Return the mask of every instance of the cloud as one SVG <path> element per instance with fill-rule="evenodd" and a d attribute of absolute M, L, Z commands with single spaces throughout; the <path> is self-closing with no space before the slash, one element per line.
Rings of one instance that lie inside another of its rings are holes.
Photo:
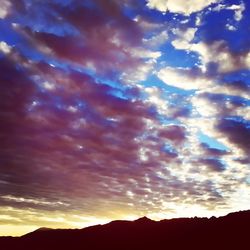
<path fill-rule="evenodd" d="M 190 99 L 194 108 L 197 112 L 204 117 L 212 117 L 216 116 L 220 117 L 233 116 L 238 116 L 248 120 L 249 115 L 248 114 L 249 107 L 246 100 L 241 98 L 238 96 L 229 95 L 225 94 L 217 94 L 216 91 L 212 92 L 213 89 L 211 89 L 211 92 L 201 92 Z"/>
<path fill-rule="evenodd" d="M 218 72 L 222 73 L 226 73 L 235 71 L 243 69 L 249 69 L 250 67 L 250 52 L 248 51 L 241 52 L 239 53 L 235 53 L 231 51 L 226 43 L 227 42 L 220 40 L 222 41 L 215 41 L 209 44 L 202 42 L 196 44 L 192 44 L 192 45 L 189 50 L 195 51 L 201 55 L 202 61 L 204 65 L 208 65 L 210 63 L 215 63 L 215 66 Z"/>
<path fill-rule="evenodd" d="M 234 17 L 235 21 L 239 22 L 240 21 L 241 21 L 243 17 L 243 13 L 245 10 L 245 5 L 243 1 L 241 1 L 239 5 L 235 4 L 229 6 L 222 4 L 220 4 L 213 8 L 213 11 L 230 10 L 234 11 Z"/>
<path fill-rule="evenodd" d="M 235 26 L 228 24 L 227 23 L 226 28 L 231 31 L 235 31 L 237 28 Z"/>
<path fill-rule="evenodd" d="M 72 191 L 67 191 L 63 186 L 72 182 L 77 184 L 71 187 L 76 196 L 89 197 L 95 194 L 87 189 L 83 191 L 81 182 L 85 179 L 84 183 L 94 186 L 89 183 L 90 179 L 98 181 L 107 176 L 106 183 L 111 184 L 110 188 L 117 186 L 108 182 L 110 177 L 119 175 L 119 171 L 124 171 L 124 176 L 131 175 L 128 166 L 138 163 L 140 146 L 135 139 L 141 134 L 140 130 L 146 127 L 146 121 L 154 118 L 149 106 L 145 105 L 140 101 L 133 101 L 122 99 L 111 94 L 115 89 L 104 84 L 96 83 L 94 79 L 84 74 L 72 71 L 68 73 L 60 71 L 53 67 L 33 63 L 29 64 L 30 70 L 23 69 L 21 74 L 12 63 L 2 59 L 1 66 L 9 76 L 8 81 L 1 85 L 1 117 L 6 121 L 1 124 L 1 147 L 5 149 L 1 151 L 1 165 L 6 166 L 1 168 L 2 184 L 6 185 L 2 191 L 2 195 L 12 195 L 23 200 L 22 206 L 28 206 L 26 202 L 43 198 L 49 202 L 54 199 L 52 190 L 59 190 L 58 199 L 63 201 Z M 56 87 L 52 89 L 41 84 L 41 91 L 34 86 L 40 82 L 31 82 L 27 80 L 32 73 L 39 74 L 41 78 L 49 78 Z M 98 197 L 101 189 L 96 186 L 95 191 Z M 12 201 L 12 206 L 21 204 Z M 22 88 L 18 87 L 21 82 L 23 84 Z M 101 171 L 101 175 L 93 173 Z M 47 192 L 43 192 L 45 185 Z M 11 88 L 7 86 L 12 82 Z M 113 170 L 108 170 L 107 165 Z M 76 174 L 82 171 L 82 175 Z M 116 168 L 117 164 L 121 167 Z"/>
<path fill-rule="evenodd" d="M 246 180 L 247 172 L 242 166 L 248 162 L 247 146 L 249 109 L 247 100 L 249 87 L 245 79 L 232 77 L 229 73 L 248 66 L 248 52 L 233 52 L 225 41 L 203 41 L 199 33 L 203 26 L 197 28 L 189 27 L 191 21 L 184 16 L 170 23 L 165 22 L 166 16 L 150 16 L 145 8 L 135 9 L 142 4 L 131 1 L 90 1 L 86 3 L 71 0 L 67 1 L 38 1 L 34 4 L 18 1 L 19 5 L 12 4 L 4 22 L 11 30 L 11 38 L 1 39 L 0 48 L 3 53 L 0 58 L 0 68 L 5 73 L 0 75 L 0 138 L 0 192 L 2 197 L 0 201 L 0 220 L 5 223 L 23 224 L 24 220 L 36 225 L 73 226 L 95 217 L 102 219 L 153 214 L 163 217 L 170 211 L 182 214 L 179 210 L 199 204 L 204 209 L 215 209 L 219 211 L 231 206 L 228 198 Z M 168 48 L 195 52 L 200 58 L 186 67 L 168 67 Z M 185 3 L 168 1 L 170 11 L 186 15 L 208 6 L 208 2 L 200 1 L 196 6 Z M 210 137 L 210 143 L 202 144 L 197 136 L 200 131 Z M 213 138 L 226 147 L 228 151 L 213 147 Z M 156 74 L 166 85 L 152 76 L 160 68 Z M 74 217 L 76 213 L 81 217 Z"/>
<path fill-rule="evenodd" d="M 241 20 L 243 17 L 243 13 L 245 10 L 245 6 L 244 2 L 242 2 L 238 5 L 233 5 L 228 8 L 229 9 L 234 10 L 235 12 L 234 17 L 236 21 L 241 21 Z"/>
<path fill-rule="evenodd" d="M 185 134 L 185 128 L 180 126 L 174 125 L 171 125 L 167 126 L 159 131 L 159 137 L 165 139 L 167 139 L 174 142 L 178 144 L 184 142 L 186 137 Z"/>
<path fill-rule="evenodd" d="M 14 72 L 18 72 L 12 63 L 3 61 L 9 68 L 5 66 L 13 83 L 12 88 L 5 89 L 6 99 L 1 99 L 1 117 L 5 117 L 5 122 L 1 124 L 2 140 L 1 147 L 5 149 L 1 151 L 1 185 L 5 185 L 0 194 L 6 199 L 0 201 L 3 206 L 9 206 L 19 209 L 32 208 L 52 212 L 59 209 L 69 212 L 73 210 L 85 211 L 85 216 L 89 213 L 98 215 L 107 211 L 121 211 L 120 206 L 132 213 L 142 214 L 148 209 L 152 212 L 157 211 L 166 197 L 173 197 L 188 203 L 192 202 L 183 196 L 182 189 L 189 190 L 198 200 L 194 189 L 205 185 L 198 179 L 188 181 L 177 174 L 181 169 L 183 175 L 185 167 L 178 167 L 180 163 L 179 155 L 187 139 L 186 128 L 179 125 L 161 126 L 157 120 L 156 115 L 149 104 L 138 100 L 136 95 L 132 96 L 134 100 L 123 99 L 114 95 L 115 88 L 100 82 L 96 82 L 91 76 L 72 70 L 64 71 L 44 63 L 26 63 L 19 76 L 17 84 Z M 18 92 L 20 80 L 27 77 L 34 80 L 29 83 L 25 92 Z M 41 80 L 53 83 L 55 87 L 52 89 L 40 84 Z M 17 103 L 6 97 L 14 92 Z M 209 193 L 209 197 L 214 197 L 213 191 L 199 191 Z M 127 196 L 127 189 L 135 196 Z M 174 148 L 164 148 L 168 144 Z M 4 111 L 7 106 L 10 113 Z M 41 77 L 30 77 L 34 74 Z M 67 206 L 61 206 L 61 204 L 71 204 Z M 93 207 L 101 207 L 101 209 L 93 209 Z M 171 162 L 171 167 L 166 166 Z M 190 176 L 188 171 L 185 175 Z"/>
<path fill-rule="evenodd" d="M 10 10 L 11 6 L 12 5 L 10 1 L 2 0 L 1 3 L 0 15 L 0 19 L 4 19 L 8 14 Z"/>
<path fill-rule="evenodd" d="M 195 163 L 198 164 L 204 165 L 210 169 L 210 170 L 218 172 L 224 171 L 225 167 L 223 163 L 218 159 L 214 158 L 202 158 L 200 159 Z"/>
<path fill-rule="evenodd" d="M 144 66 L 144 61 L 159 56 L 159 52 L 147 51 L 142 46 L 143 32 L 136 21 L 130 19 L 123 13 L 122 8 L 118 3 L 114 2 L 110 3 L 109 7 L 103 5 L 102 1 L 93 1 L 93 8 L 81 4 L 76 8 L 69 9 L 68 7 L 60 4 L 37 3 L 35 8 L 39 8 L 39 6 L 45 10 L 40 13 L 44 20 L 39 24 L 39 29 L 34 27 L 31 22 L 29 12 L 30 5 L 26 5 L 26 12 L 17 10 L 17 15 L 24 15 L 28 20 L 25 28 L 20 25 L 16 25 L 15 29 L 29 41 L 29 45 L 37 50 L 50 57 L 54 57 L 67 63 L 72 63 L 109 77 L 114 77 L 115 73 L 121 71 L 125 72 L 132 67 L 136 70 Z M 47 30 L 42 27 L 51 25 L 51 30 Z M 53 13 L 57 13 L 57 19 L 55 20 Z M 112 18 L 112 22 L 108 21 Z"/>
<path fill-rule="evenodd" d="M 152 48 L 153 47 L 157 47 L 165 43 L 168 39 L 168 33 L 165 31 L 163 31 L 158 34 L 148 39 L 144 39 L 144 41 L 145 45 Z"/>
<path fill-rule="evenodd" d="M 226 134 L 226 135 L 231 143 L 235 144 L 243 150 L 247 155 L 250 151 L 249 152 L 250 147 L 250 143 L 248 139 L 250 135 L 250 129 L 246 122 L 247 121 L 241 120 L 224 118 L 219 121 L 217 125 L 217 129 L 222 133 Z"/>
<path fill-rule="evenodd" d="M 246 84 L 240 81 L 234 81 L 236 82 L 224 83 L 218 84 L 206 90 L 207 92 L 220 95 L 229 96 L 234 96 L 239 98 L 237 99 L 241 99 L 244 100 L 250 99 L 250 95 L 248 90 L 249 88 Z M 229 104 L 228 107 L 229 109 L 230 103 L 231 102 L 226 102 Z M 244 103 L 244 101 L 241 102 Z M 248 113 L 244 114 L 247 115 L 247 114 Z"/>
<path fill-rule="evenodd" d="M 166 99 L 166 95 L 160 88 L 153 86 L 155 87 L 148 87 L 143 90 L 148 94 L 148 97 L 146 101 L 147 102 L 155 106 L 156 107 L 159 114 L 167 117 L 170 119 L 185 117 L 189 116 L 191 111 L 187 104 L 186 100 L 180 95 L 173 94 L 171 95 L 167 94 L 167 98 Z M 176 100 L 178 100 L 178 103 L 176 103 Z"/>
<path fill-rule="evenodd" d="M 0 43 L 0 51 L 1 51 L 5 54 L 9 53 L 11 50 L 11 46 L 10 46 L 6 43 L 2 41 Z"/>
<path fill-rule="evenodd" d="M 207 156 L 212 157 L 217 157 L 221 156 L 229 154 L 228 153 L 228 151 L 219 149 L 217 148 L 213 148 L 208 145 L 209 144 L 203 143 L 200 145 L 203 150 L 204 150 L 204 154 Z"/>
<path fill-rule="evenodd" d="M 224 40 L 217 40 L 201 41 L 205 38 L 199 38 L 200 42 L 195 42 L 195 38 L 197 38 L 198 28 L 185 28 L 184 30 L 180 28 L 176 28 L 172 30 L 174 37 L 171 43 L 175 49 L 180 50 L 185 50 L 188 52 L 195 52 L 199 55 L 201 64 L 200 66 L 202 70 L 214 75 L 225 73 L 235 72 L 239 70 L 250 69 L 250 53 L 248 48 L 245 49 L 238 52 L 232 50 L 229 44 Z M 235 30 L 234 26 L 226 23 L 226 27 L 231 30 Z"/>
<path fill-rule="evenodd" d="M 127 83 L 132 84 L 145 80 L 148 74 L 152 71 L 157 59 L 162 55 L 159 51 L 152 51 L 152 47 L 146 50 L 143 37 L 144 27 L 141 28 L 139 20 L 132 20 L 123 13 L 122 4 L 112 2 L 109 7 L 103 5 L 102 1 L 96 1 L 94 10 L 85 6 L 79 6 L 79 8 L 73 9 L 69 12 L 67 8 L 56 6 L 55 10 L 61 18 L 67 24 L 69 24 L 77 31 L 72 34 L 58 35 L 40 31 L 38 32 L 27 29 L 21 31 L 29 38 L 31 43 L 35 44 L 36 48 L 49 55 L 53 54 L 61 60 L 62 59 L 70 63 L 75 63 L 81 67 L 84 67 L 100 75 L 111 78 L 116 77 Z M 155 36 L 154 41 L 155 45 L 164 42 L 167 37 L 166 33 L 163 32 Z M 109 21 L 110 17 L 114 20 L 110 23 Z"/>
<path fill-rule="evenodd" d="M 17 206 L 23 207 L 27 207 L 37 209 L 43 209 L 48 210 L 49 206 L 50 207 L 54 209 L 58 209 L 60 208 L 69 206 L 69 204 L 63 202 L 57 201 L 48 201 L 41 199 L 38 200 L 29 198 L 17 197 L 10 195 L 3 195 L 5 196 L 1 196 L 1 203 L 2 207 L 4 205 L 10 206 L 11 203 L 13 207 L 19 207 Z"/>
<path fill-rule="evenodd" d="M 200 93 L 192 98 L 192 104 L 194 108 L 203 119 L 207 118 L 212 120 L 210 125 L 209 125 L 202 122 L 196 127 L 200 127 L 204 133 L 208 133 L 212 137 L 219 139 L 221 143 L 222 143 L 234 154 L 236 158 L 248 157 L 247 149 L 248 145 L 244 138 L 246 138 L 248 131 L 247 121 L 248 117 L 248 113 L 249 107 L 246 100 L 236 96 L 231 96 L 220 94 L 204 93 Z"/>
<path fill-rule="evenodd" d="M 175 29 L 172 31 L 177 37 L 178 38 L 174 40 L 173 39 L 172 44 L 176 49 L 189 50 L 192 45 L 191 44 L 191 43 L 195 36 L 195 32 L 197 31 L 197 28 L 188 28 L 185 30 Z"/>
<path fill-rule="evenodd" d="M 214 74 L 222 73 L 226 73 L 233 72 L 244 69 L 250 69 L 250 53 L 248 50 L 243 52 L 232 52 L 229 48 L 225 41 L 219 40 L 221 41 L 214 41 L 211 43 L 206 43 L 202 42 L 196 43 L 192 43 L 190 40 L 194 35 L 195 29 L 191 29 L 191 31 L 186 33 L 191 34 L 190 35 L 190 39 L 188 39 L 185 36 L 185 32 L 183 36 L 173 41 L 172 44 L 176 49 L 191 51 L 195 52 L 199 54 L 203 65 L 202 67 L 204 71 L 208 71 L 212 69 Z"/>
<path fill-rule="evenodd" d="M 134 21 L 136 21 L 139 27 L 145 32 L 145 31 L 148 32 L 162 31 L 165 27 L 165 23 L 160 23 L 156 21 L 149 17 L 143 15 L 137 15 L 134 19 Z"/>
<path fill-rule="evenodd" d="M 147 0 L 147 6 L 151 9 L 155 9 L 162 12 L 167 12 L 167 11 L 180 14 L 186 15 L 186 16 L 196 12 L 202 11 L 203 9 L 207 7 L 213 3 L 216 3 L 220 1 L 216 0 L 205 0 L 195 1 L 195 4 L 193 1 L 189 0 L 185 1 L 186 0 L 168 0 L 170 1 L 162 0 Z"/>
<path fill-rule="evenodd" d="M 208 87 L 212 86 L 213 82 L 207 77 L 203 74 L 199 68 L 175 68 L 168 67 L 161 69 L 157 74 L 157 76 L 164 82 L 169 85 L 179 88 L 187 90 L 202 89 L 208 88 Z"/>

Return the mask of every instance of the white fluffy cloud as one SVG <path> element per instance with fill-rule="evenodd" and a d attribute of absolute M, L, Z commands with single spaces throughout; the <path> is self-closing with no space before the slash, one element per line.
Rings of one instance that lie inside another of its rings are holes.
<path fill-rule="evenodd" d="M 217 64 L 219 72 L 224 73 L 236 71 L 240 69 L 249 69 L 250 67 L 250 52 L 245 52 L 241 54 L 235 54 L 231 52 L 225 41 L 216 41 L 211 44 L 207 44 L 202 42 L 196 44 L 192 44 L 192 46 L 190 46 L 190 50 L 194 51 L 200 54 L 201 56 L 202 61 L 204 65 L 209 63 L 212 62 Z"/>
<path fill-rule="evenodd" d="M 169 85 L 187 90 L 202 89 L 212 86 L 212 81 L 203 75 L 199 71 L 198 69 L 194 70 L 193 69 L 181 68 L 175 68 L 167 67 L 160 70 L 157 75 L 162 81 Z"/>
<path fill-rule="evenodd" d="M 235 105 L 232 101 L 228 100 L 213 101 L 210 99 L 206 97 L 206 93 L 199 92 L 199 93 L 191 98 L 191 101 L 192 105 L 196 111 L 197 112 L 204 117 L 211 117 L 217 116 L 215 117 L 222 116 L 220 117 L 227 116 L 239 116 L 246 120 L 250 120 L 250 107 L 245 104 L 240 105 L 242 106 Z"/>
<path fill-rule="evenodd" d="M 158 10 L 162 12 L 166 12 L 167 11 L 175 13 L 179 13 L 185 15 L 189 15 L 195 12 L 201 11 L 202 10 L 208 6 L 213 3 L 220 2 L 217 0 L 167 0 L 147 0 L 147 5 L 149 8 Z"/>
<path fill-rule="evenodd" d="M 192 39 L 194 38 L 196 30 L 195 28 L 188 28 L 182 35 L 180 30 L 175 31 L 173 32 L 177 35 L 177 39 L 173 40 L 172 44 L 176 49 L 183 50 L 192 51 L 198 53 L 200 56 L 200 62 L 201 60 L 203 70 L 206 71 L 208 63 L 216 63 L 218 72 L 221 73 L 227 73 L 235 71 L 242 69 L 250 69 L 250 51 L 245 52 L 236 54 L 230 51 L 230 49 L 225 41 L 221 40 L 215 41 L 213 43 L 209 44 L 202 42 L 196 43 L 192 43 Z"/>
<path fill-rule="evenodd" d="M 250 101 L 250 92 L 245 90 L 246 89 L 237 88 L 237 84 L 233 84 L 229 85 L 227 84 L 218 84 L 209 89 L 206 89 L 206 92 L 210 92 L 216 94 L 222 94 L 227 95 L 238 96 L 242 98 L 249 99 Z"/>
<path fill-rule="evenodd" d="M 230 10 L 234 11 L 234 17 L 235 21 L 240 21 L 243 17 L 243 13 L 245 10 L 245 4 L 242 2 L 238 5 L 235 4 L 228 6 L 224 4 L 221 4 L 217 5 L 214 9 L 213 7 L 213 11 L 218 11 L 218 12 L 222 10 Z"/>
<path fill-rule="evenodd" d="M 11 50 L 11 46 L 10 46 L 6 43 L 3 41 L 1 41 L 0 44 L 0 51 L 1 51 L 6 54 L 10 52 Z"/>
<path fill-rule="evenodd" d="M 168 35 L 166 31 L 162 31 L 162 32 L 148 39 L 144 39 L 145 46 L 146 45 L 152 47 L 156 47 L 161 45 L 165 43 L 167 41 L 168 37 Z"/>
<path fill-rule="evenodd" d="M 148 60 L 136 68 L 130 67 L 132 68 L 128 70 L 122 74 L 121 79 L 125 82 L 131 84 L 137 84 L 138 82 L 146 80 L 147 77 L 149 73 L 153 71 L 156 63 L 156 59 L 154 58 Z M 155 53 L 157 53 L 156 51 Z M 156 55 L 157 57 L 157 54 Z"/>
<path fill-rule="evenodd" d="M 235 12 L 234 17 L 236 21 L 240 21 L 243 17 L 243 13 L 245 9 L 245 6 L 243 2 L 239 5 L 232 5 L 230 9 L 234 10 Z"/>
<path fill-rule="evenodd" d="M 172 40 L 172 45 L 177 49 L 181 49 L 188 50 L 190 49 L 192 45 L 191 42 L 193 39 L 197 30 L 196 28 L 189 28 L 185 31 L 177 29 L 173 30 L 173 32 L 178 38 L 173 41 Z"/>
<path fill-rule="evenodd" d="M 0 19 L 2 19 L 6 17 L 8 13 L 11 6 L 11 5 L 10 1 L 2 0 L 0 2 L 1 6 L 0 9 Z"/>

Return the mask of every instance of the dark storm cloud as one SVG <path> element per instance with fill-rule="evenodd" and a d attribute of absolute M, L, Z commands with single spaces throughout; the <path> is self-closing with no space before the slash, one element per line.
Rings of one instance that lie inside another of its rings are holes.
<path fill-rule="evenodd" d="M 167 139 L 174 142 L 175 143 L 179 144 L 184 142 L 186 138 L 185 129 L 184 127 L 175 125 L 169 125 L 164 129 L 160 130 L 158 134 L 160 138 Z"/>
<path fill-rule="evenodd" d="M 10 60 L 5 58 L 0 58 L 0 65 L 1 71 L 5 73 L 0 75 L 0 88 L 1 92 L 0 105 L 0 114 L 1 118 L 0 129 L 1 141 L 0 143 L 3 150 L 6 148 L 6 143 L 13 142 L 14 138 L 18 134 L 22 127 L 16 125 L 17 120 L 19 125 L 24 121 L 25 107 L 26 103 L 30 101 L 30 98 L 35 91 L 34 84 L 29 78 L 25 71 L 20 68 L 14 63 Z M 11 135 L 11 138 L 6 137 L 6 135 Z M 3 160 L 3 158 L 0 159 Z"/>
<path fill-rule="evenodd" d="M 249 137 L 249 123 L 248 118 L 249 106 L 248 99 L 239 96 L 222 94 L 208 93 L 202 93 L 198 95 L 198 97 L 206 101 L 206 105 L 209 105 L 209 113 L 204 115 L 211 116 L 215 116 L 216 118 L 214 126 L 214 133 L 219 134 L 227 141 L 226 145 L 228 146 L 228 152 L 222 151 L 224 150 L 212 149 L 204 144 L 201 145 L 205 155 L 218 157 L 221 156 L 228 156 L 233 154 L 232 150 L 232 146 L 241 150 L 244 152 L 245 156 L 241 156 L 244 158 L 248 158 L 249 147 L 249 143 L 247 138 Z M 241 89 L 241 87 L 234 86 L 236 88 Z"/>
<path fill-rule="evenodd" d="M 142 60 L 132 53 L 130 47 L 138 47 L 142 45 L 143 32 L 136 22 L 132 20 L 124 14 L 120 5 L 115 1 L 111 1 L 107 4 L 102 1 L 94 1 L 86 5 L 81 2 L 74 1 L 68 5 L 59 4 L 55 2 L 46 2 L 39 2 L 35 5 L 26 3 L 26 11 L 24 14 L 27 20 L 25 25 L 20 25 L 16 28 L 25 38 L 29 40 L 30 45 L 49 56 L 54 56 L 59 59 L 91 68 L 100 74 L 108 75 L 110 78 L 118 71 L 125 71 L 132 67 L 137 67 L 141 65 Z M 33 25 L 30 12 L 33 13 L 39 12 L 40 19 L 34 16 L 34 19 L 39 21 L 39 26 Z M 66 27 L 64 33 L 60 33 L 62 27 Z M 46 27 L 50 27 L 49 31 Z"/>
<path fill-rule="evenodd" d="M 241 158 L 235 159 L 236 162 L 240 162 L 241 164 L 245 164 L 246 165 L 250 164 L 250 158 L 248 157 L 246 158 Z"/>
<path fill-rule="evenodd" d="M 191 112 L 190 108 L 186 107 L 180 107 L 176 109 L 173 111 L 172 117 L 174 118 L 178 118 L 177 119 L 181 117 L 189 117 L 191 113 Z"/>
<path fill-rule="evenodd" d="M 220 172 L 224 170 L 225 170 L 225 166 L 224 165 L 219 159 L 213 158 L 202 158 L 197 161 L 198 164 L 202 164 L 206 166 L 211 170 L 213 171 Z"/>
<path fill-rule="evenodd" d="M 11 191 L 11 195 L 35 195 L 42 195 L 44 188 L 50 194 L 49 187 L 53 190 L 57 188 L 64 190 L 69 188 L 64 184 L 73 181 L 76 176 L 73 169 L 92 172 L 99 171 L 103 175 L 112 175 L 109 169 L 111 168 L 114 175 L 122 167 L 129 166 L 138 162 L 138 152 L 139 146 L 134 139 L 141 134 L 140 129 L 146 129 L 145 119 L 154 119 L 149 108 L 139 101 L 133 102 L 110 95 L 111 87 L 97 83 L 91 77 L 72 71 L 68 75 L 64 73 L 61 77 L 65 80 L 58 85 L 58 89 L 53 91 L 53 95 L 47 94 L 37 90 L 32 93 L 32 98 L 25 98 L 23 90 L 20 86 L 20 77 L 17 86 L 14 74 L 10 74 L 9 78 L 15 82 L 4 91 L 6 98 L 1 99 L 2 108 L 1 117 L 5 122 L 1 124 L 2 140 L 1 161 L 3 165 L 1 169 L 1 176 L 7 189 L 2 190 L 2 194 L 7 194 Z M 15 99 L 8 98 L 15 92 Z M 33 72 L 40 71 L 33 66 Z M 15 72 L 13 64 L 11 69 Z M 56 70 L 51 70 L 57 75 Z M 18 114 L 19 109 L 22 116 Z M 79 103 L 74 102 L 79 99 Z"/>
<path fill-rule="evenodd" d="M 218 130 L 223 133 L 228 137 L 229 141 L 235 144 L 240 148 L 247 153 L 249 153 L 250 151 L 250 140 L 249 142 L 250 134 L 250 128 L 248 123 L 242 119 L 238 118 L 224 118 L 219 121 L 217 127 Z"/>
<path fill-rule="evenodd" d="M 3 59 L 2 66 L 9 74 L 6 84 L 2 78 L 2 87 L 10 83 L 4 90 L 6 98 L 2 98 L 1 120 L 5 121 L 1 126 L 2 137 L 1 164 L 1 195 L 8 198 L 1 200 L 1 205 L 14 207 L 21 209 L 28 207 L 36 209 L 44 209 L 50 211 L 56 210 L 61 206 L 56 201 L 71 205 L 60 207 L 64 210 L 75 208 L 84 209 L 88 212 L 95 202 L 105 203 L 103 199 L 113 200 L 115 204 L 127 200 L 126 190 L 130 190 L 134 195 L 142 197 L 151 193 L 160 194 L 166 187 L 180 197 L 182 192 L 175 190 L 178 179 L 166 181 L 164 186 L 155 174 L 156 170 L 164 171 L 163 165 L 176 159 L 177 154 L 161 150 L 167 140 L 179 146 L 185 139 L 185 131 L 184 127 L 173 125 L 168 126 L 158 132 L 150 129 L 147 124 L 149 121 L 156 122 L 156 113 L 152 111 L 152 107 L 138 99 L 138 90 L 130 88 L 126 90 L 134 100 L 123 99 L 115 95 L 116 89 L 101 82 L 97 82 L 91 76 L 69 69 L 65 71 L 42 62 L 30 62 L 24 58 L 14 53 L 9 55 L 9 59 Z M 141 147 L 146 150 L 147 159 L 141 160 Z M 139 201 L 141 209 L 150 199 Z M 151 132 L 156 134 L 155 138 L 150 137 Z M 16 97 L 9 98 L 14 92 Z M 148 176 L 149 184 L 147 184 L 146 176 Z M 23 78 L 25 83 L 20 86 Z M 19 73 L 19 80 L 15 77 Z M 155 205 L 158 200 L 154 198 Z M 150 179 L 155 179 L 151 184 Z"/>
<path fill-rule="evenodd" d="M 140 187 L 144 181 L 146 172 L 150 179 L 153 173 L 152 169 L 161 168 L 161 161 L 170 161 L 168 154 L 162 153 L 159 161 L 150 151 L 151 157 L 145 163 L 141 163 L 140 148 L 144 146 L 144 142 L 138 140 L 147 129 L 147 121 L 152 121 L 156 119 L 151 107 L 138 99 L 139 90 L 135 88 L 124 88 L 131 99 L 121 98 L 116 95 L 119 90 L 76 70 L 70 68 L 62 69 L 50 65 L 45 62 L 32 61 L 32 57 L 36 54 L 29 54 L 29 60 L 19 52 L 12 49 L 11 53 L 2 59 L 1 69 L 5 72 L 1 80 L 1 120 L 5 121 L 1 123 L 1 195 L 8 198 L 1 201 L 2 205 L 20 208 L 30 207 L 54 210 L 59 208 L 53 205 L 55 200 L 66 202 L 70 200 L 71 207 L 83 208 L 87 211 L 98 201 L 104 204 L 105 199 L 118 201 L 126 198 L 126 191 L 129 187 L 128 178 L 134 178 L 136 185 L 130 188 L 138 195 L 144 195 L 147 191 Z M 94 8 L 87 6 L 82 6 L 70 9 L 53 3 L 39 2 L 35 6 L 26 1 L 24 5 L 17 9 L 25 17 L 24 22 L 17 25 L 15 29 L 29 41 L 26 45 L 40 50 L 51 58 L 84 65 L 91 64 L 99 72 L 107 74 L 114 70 L 123 70 L 136 64 L 140 61 L 129 50 L 129 46 L 140 46 L 141 34 L 135 23 L 122 14 L 119 5 L 114 3 L 112 8 L 104 8 L 102 1 L 96 1 Z M 66 33 L 58 33 L 58 27 L 59 23 L 72 26 L 71 32 Z M 157 151 L 163 146 L 161 141 L 156 145 L 152 145 L 146 139 L 145 148 Z M 46 33 L 45 28 L 50 22 L 54 24 Z M 34 15 L 34 23 L 30 19 Z M 36 202 L 43 199 L 44 203 Z M 53 11 L 57 16 L 52 15 Z"/>

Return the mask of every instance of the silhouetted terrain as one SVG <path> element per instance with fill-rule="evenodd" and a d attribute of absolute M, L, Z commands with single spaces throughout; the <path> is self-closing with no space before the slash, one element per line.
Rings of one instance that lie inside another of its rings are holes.
<path fill-rule="evenodd" d="M 238 250 L 245 249 L 249 249 L 250 239 L 250 210 L 228 214 L 227 216 L 217 218 L 213 217 L 209 219 L 205 218 L 182 218 L 178 219 L 164 220 L 157 222 L 144 217 L 135 221 L 114 221 L 104 225 L 99 225 L 81 229 L 48 229 L 42 228 L 21 237 L 0 237 L 0 249 L 7 250 L 17 249 L 44 250 L 59 250 L 63 249 L 82 250 L 93 250 L 97 249 L 104 250 L 122 250 L 149 249 L 153 250 L 194 249 L 234 249 Z"/>

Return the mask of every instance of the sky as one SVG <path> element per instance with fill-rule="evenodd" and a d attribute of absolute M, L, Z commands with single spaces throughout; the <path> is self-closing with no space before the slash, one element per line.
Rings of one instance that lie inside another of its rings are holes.
<path fill-rule="evenodd" d="M 157 220 L 174 217 L 219 216 L 235 211 L 249 209 L 250 197 L 250 2 L 246 0 L 52 0 L 0 0 L 0 235 L 21 235 L 40 227 L 61 228 L 80 228 L 117 219 L 131 220 L 144 216 Z"/>

